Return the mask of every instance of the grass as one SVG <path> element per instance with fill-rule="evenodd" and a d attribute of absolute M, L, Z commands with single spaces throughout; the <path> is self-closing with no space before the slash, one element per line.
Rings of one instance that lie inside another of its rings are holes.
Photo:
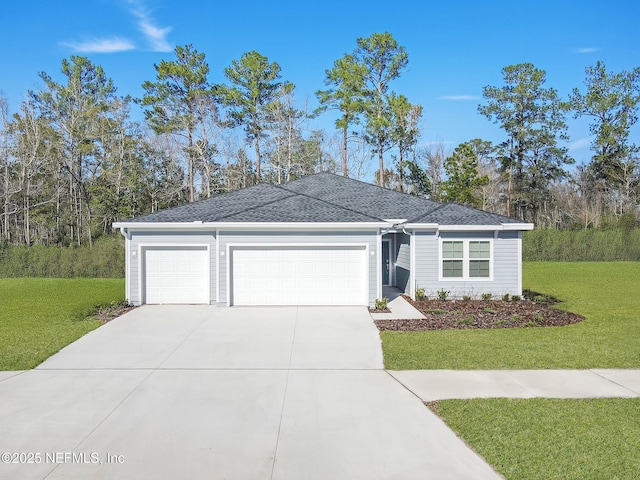
<path fill-rule="evenodd" d="M 439 414 L 453 430 L 461 436 L 500 473 L 507 479 L 625 479 L 640 478 L 640 411 L 640 398 L 628 399 L 567 399 L 496 399 L 450 400 L 437 402 L 436 406 Z"/>
<path fill-rule="evenodd" d="M 586 320 L 577 324 L 561 327 L 513 328 L 494 330 L 458 330 L 415 332 L 381 332 L 386 368 L 394 370 L 417 369 L 537 369 L 640 368 L 640 296 L 637 289 L 640 284 L 640 262 L 596 262 L 590 263 L 526 262 L 524 266 L 523 287 L 554 296 L 563 301 L 558 307 L 584 315 Z"/>
<path fill-rule="evenodd" d="M 71 279 L 35 278 L 0 278 L 0 370 L 21 370 L 33 368 L 62 348 L 100 325 L 100 321 L 87 319 L 96 306 L 124 300 L 124 279 L 89 279 L 83 278 Z"/>

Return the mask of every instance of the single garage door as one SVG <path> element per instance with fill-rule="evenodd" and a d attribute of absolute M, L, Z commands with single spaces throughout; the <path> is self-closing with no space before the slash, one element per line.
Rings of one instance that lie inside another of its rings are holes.
<path fill-rule="evenodd" d="M 315 247 L 266 247 L 236 248 L 232 249 L 231 268 L 231 304 L 236 305 L 367 305 L 367 273 L 366 252 L 364 247 L 353 247 L 335 246 Z"/>
<path fill-rule="evenodd" d="M 206 247 L 175 247 L 149 247 L 144 249 L 144 284 L 145 298 L 144 303 L 151 304 L 209 304 L 209 255 Z"/>

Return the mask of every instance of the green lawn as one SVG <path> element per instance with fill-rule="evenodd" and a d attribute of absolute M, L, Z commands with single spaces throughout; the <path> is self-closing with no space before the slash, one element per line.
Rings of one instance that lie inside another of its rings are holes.
<path fill-rule="evenodd" d="M 584 315 L 586 320 L 578 324 L 562 327 L 544 327 L 482 330 L 457 330 L 422 332 L 381 332 L 386 368 L 394 370 L 415 369 L 527 369 L 640 368 L 640 262 L 559 263 L 555 262 L 524 263 L 523 284 L 525 288 L 552 295 L 563 300 L 559 307 Z"/>
<path fill-rule="evenodd" d="M 62 348 L 100 325 L 99 321 L 85 319 L 96 305 L 102 305 L 124 300 L 124 279 L 92 279 L 2 278 L 0 282 L 0 370 L 20 370 L 33 368 Z"/>
<path fill-rule="evenodd" d="M 439 413 L 450 427 L 455 431 L 507 479 L 580 479 L 636 479 L 640 477 L 640 399 L 615 399 L 570 400 L 548 399 L 497 399 L 451 400 L 438 402 L 437 407 Z"/>
<path fill-rule="evenodd" d="M 596 263 L 524 263 L 524 287 L 561 298 L 560 307 L 584 315 L 586 320 L 572 326 L 494 330 L 463 330 L 432 332 L 382 332 L 386 367 L 392 369 L 469 369 L 640 368 L 640 262 Z M 495 399 L 449 400 L 436 403 L 439 413 L 448 425 L 502 474 L 508 479 L 640 479 L 640 399 L 631 399 Z"/>

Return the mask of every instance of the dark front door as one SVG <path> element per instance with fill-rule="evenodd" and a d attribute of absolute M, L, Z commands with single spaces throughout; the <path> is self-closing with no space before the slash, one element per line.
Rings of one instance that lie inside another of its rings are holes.
<path fill-rule="evenodd" d="M 390 252 L 389 247 L 390 243 L 387 241 L 383 241 L 382 244 L 382 285 L 389 285 L 390 277 Z"/>

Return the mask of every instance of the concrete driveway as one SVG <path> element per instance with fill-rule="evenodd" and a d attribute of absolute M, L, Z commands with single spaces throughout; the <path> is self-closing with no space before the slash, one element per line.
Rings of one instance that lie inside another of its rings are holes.
<path fill-rule="evenodd" d="M 380 338 L 366 309 L 357 307 L 220 308 L 205 306 L 147 306 L 136 309 L 87 335 L 31 371 L 15 374 L 5 371 L 0 377 L 0 478 L 41 479 L 183 479 L 419 479 L 500 478 L 410 392 L 383 370 Z"/>

